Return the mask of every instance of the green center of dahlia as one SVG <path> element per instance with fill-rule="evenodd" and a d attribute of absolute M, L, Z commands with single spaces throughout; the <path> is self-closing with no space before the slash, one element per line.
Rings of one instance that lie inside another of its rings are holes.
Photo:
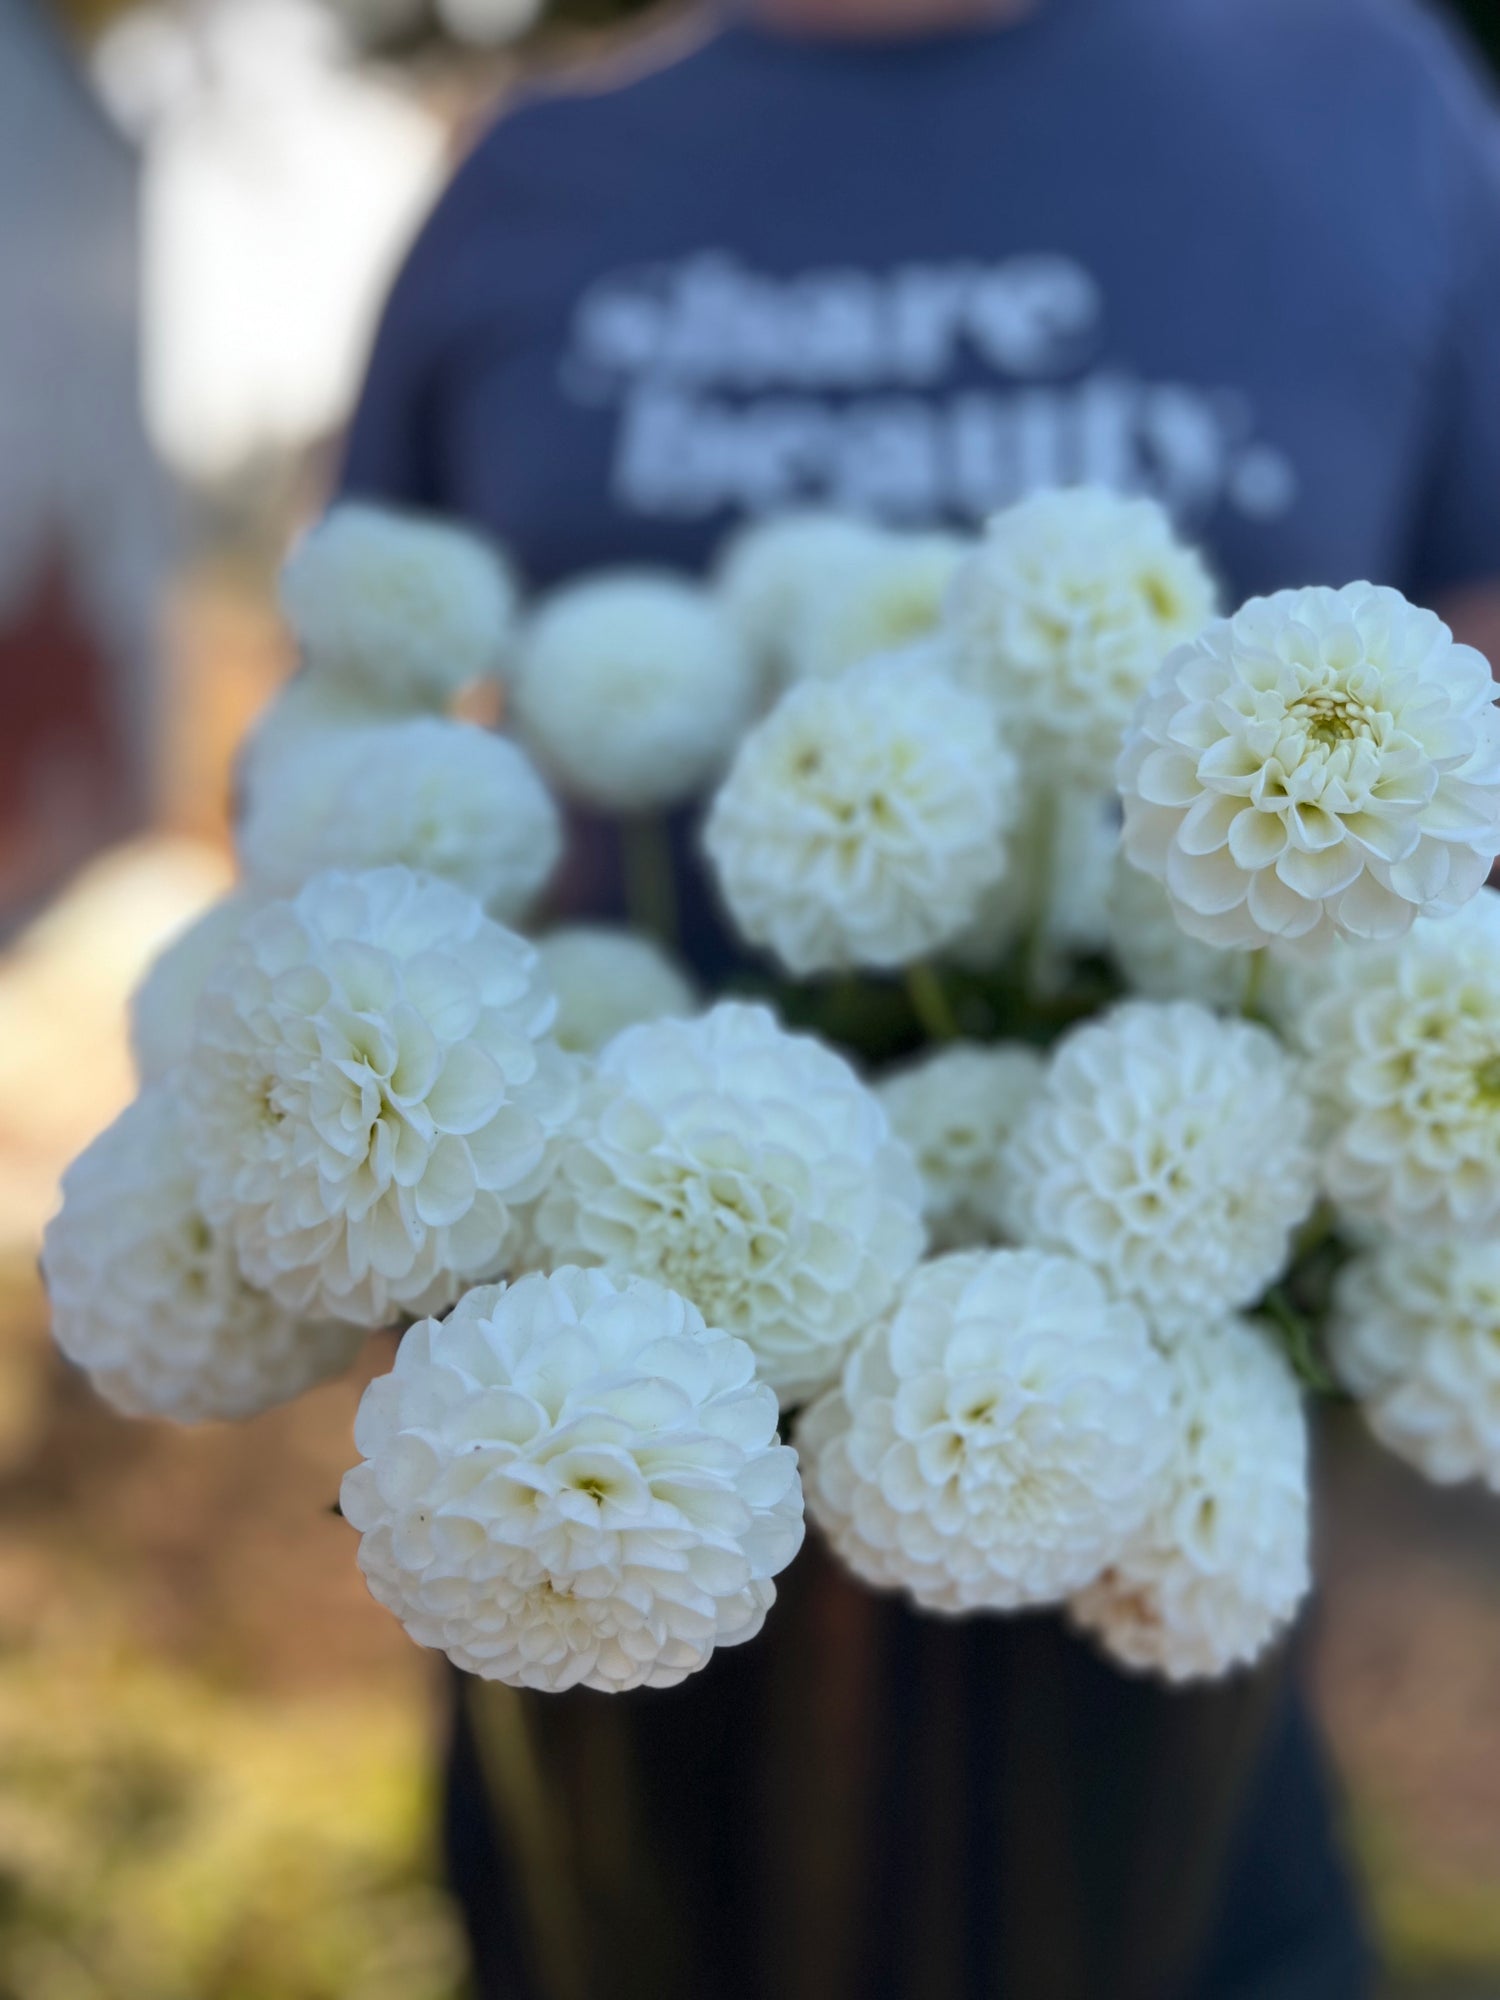
<path fill-rule="evenodd" d="M 1302 723 L 1308 736 L 1313 742 L 1330 747 L 1371 733 L 1369 717 L 1364 706 L 1341 694 L 1319 693 L 1305 695 L 1292 704 L 1292 712 Z"/>

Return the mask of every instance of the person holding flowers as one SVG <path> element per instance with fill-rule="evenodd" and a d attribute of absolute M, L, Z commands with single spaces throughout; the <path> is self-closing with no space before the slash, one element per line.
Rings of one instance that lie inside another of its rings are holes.
<path fill-rule="evenodd" d="M 1280 1640 L 1310 1587 L 1308 1391 L 1344 1385 L 1388 1444 L 1435 1477 L 1500 1479 L 1500 1290 L 1484 1235 L 1500 1201 L 1500 972 L 1487 872 L 1500 845 L 1500 720 L 1479 639 L 1500 605 L 1500 405 L 1485 371 L 1500 292 L 1493 125 L 1463 62 L 1431 23 L 1377 1 L 759 0 L 624 80 L 531 95 L 476 146 L 398 280 L 350 442 L 343 499 L 292 554 L 283 596 L 304 664 L 246 747 L 241 890 L 163 960 L 135 1002 L 143 1097 L 73 1168 L 45 1257 L 59 1341 L 122 1409 L 189 1420 L 247 1414 L 339 1370 L 359 1328 L 404 1328 L 394 1367 L 365 1393 L 341 1502 L 374 1595 L 457 1667 L 448 1838 L 487 1999 L 1356 1995 L 1370 1977 L 1317 1753 Z M 447 711 L 476 676 L 500 682 L 504 734 L 485 737 Z"/>

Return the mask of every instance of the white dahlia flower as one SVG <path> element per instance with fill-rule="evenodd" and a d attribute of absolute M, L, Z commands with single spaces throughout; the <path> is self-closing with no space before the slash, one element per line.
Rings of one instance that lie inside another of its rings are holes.
<path fill-rule="evenodd" d="M 766 1008 L 725 1002 L 693 1020 L 648 1023 L 624 1030 L 599 1056 L 593 1092 L 532 1221 L 538 1244 L 548 1262 L 591 1264 L 658 1279 L 693 1301 L 708 1319 L 750 1343 L 765 1379 L 789 1405 L 821 1388 L 835 1375 L 855 1335 L 886 1307 L 923 1248 L 920 1181 L 911 1155 L 891 1134 L 882 1106 L 842 1059 L 817 1041 L 785 1032 Z"/>
<path fill-rule="evenodd" d="M 603 573 L 557 590 L 535 615 L 522 639 L 514 693 L 515 727 L 567 792 L 594 807 L 625 813 L 675 806 L 693 798 L 720 774 L 754 711 L 758 678 L 751 656 L 718 604 L 708 593 L 670 574 L 644 570 Z"/>
<path fill-rule="evenodd" d="M 906 1590 L 919 1605 L 934 1611 L 1008 1610 L 1060 1601 L 1114 1561 L 1153 1503 L 1172 1440 L 1168 1371 L 1137 1311 L 1109 1298 L 1095 1274 L 1074 1260 L 1028 1251 L 953 1253 L 920 1266 L 907 1282 L 893 1315 L 870 1331 L 850 1357 L 842 1385 L 808 1411 L 796 1431 L 809 1513 L 851 1570 L 877 1588 Z"/>
<path fill-rule="evenodd" d="M 562 852 L 559 811 L 523 749 L 509 739 L 458 721 L 424 716 L 349 732 L 317 757 L 294 757 L 263 768 L 250 790 L 237 841 L 245 874 L 270 894 L 291 894 L 312 875 L 332 868 L 354 870 L 397 864 L 439 876 L 470 892 L 499 922 L 518 922 L 544 887 Z"/>
<path fill-rule="evenodd" d="M 581 925 L 561 928 L 538 941 L 541 963 L 556 995 L 558 1010 L 553 1032 L 561 1048 L 582 1055 L 594 1055 L 622 1029 L 638 1023 L 692 1014 L 699 1008 L 699 997 L 687 975 L 649 936 L 603 925 Z"/>
<path fill-rule="evenodd" d="M 1329 1334 L 1333 1363 L 1344 1384 L 1359 1398 L 1371 1430 L 1391 1450 L 1436 1482 L 1449 1483 L 1476 1477 L 1500 1492 L 1500 1243 L 1491 1240 L 1427 1244 L 1390 1242 L 1348 1264 L 1337 1280 Z"/>
<path fill-rule="evenodd" d="M 1190 999 L 1219 1011 L 1240 1011 L 1250 993 L 1254 960 L 1250 953 L 1220 948 L 1189 935 L 1179 924 L 1164 886 L 1155 877 L 1145 874 L 1120 853 L 1115 858 L 1108 905 L 1109 949 L 1127 984 L 1139 995 L 1152 1000 Z"/>
<path fill-rule="evenodd" d="M 824 565 L 820 578 L 804 591 L 788 637 L 789 666 L 793 678 L 827 678 L 876 655 L 899 650 L 931 638 L 940 624 L 946 592 L 958 567 L 972 545 L 955 534 L 872 532 L 865 545 L 855 545 Z"/>
<path fill-rule="evenodd" d="M 421 1644 L 441 1649 L 466 1671 L 545 1692 L 583 1685 L 607 1692 L 675 1685 L 706 1664 L 715 1649 L 753 1639 L 775 1597 L 774 1577 L 795 1557 L 804 1533 L 796 1454 L 778 1442 L 776 1397 L 755 1379 L 753 1356 L 742 1342 L 707 1327 L 696 1308 L 658 1284 L 572 1269 L 468 1292 L 445 1321 L 424 1320 L 403 1337 L 392 1372 L 369 1385 L 359 1409 L 354 1438 L 363 1460 L 342 1482 L 341 1511 L 361 1533 L 359 1560 L 372 1592 Z"/>
<path fill-rule="evenodd" d="M 1298 1387 L 1283 1355 L 1260 1330 L 1242 1320 L 1203 1324 L 1169 1356 L 1173 1379 L 1175 1449 L 1152 1515 L 1124 1552 L 1070 1607 L 1074 1616 L 1120 1664 L 1177 1682 L 1219 1676 L 1258 1657 L 1295 1614 L 1309 1587 L 1308 1431 Z"/>
<path fill-rule="evenodd" d="M 978 549 L 959 567 L 950 588 L 944 629 L 959 676 L 995 703 L 1010 739 L 1068 781 L 1099 793 L 1109 789 L 1121 739 L 1142 691 L 1172 647 L 1196 634 L 1215 611 L 1215 589 L 1197 553 L 1177 542 L 1169 519 L 1155 502 L 1088 487 L 1039 492 L 993 518 Z"/>
<path fill-rule="evenodd" d="M 929 1237 L 935 1247 L 945 1249 L 993 1242 L 1003 1234 L 1000 1171 L 1002 1152 L 1018 1119 L 1040 1083 L 1044 1068 L 1040 1055 L 1021 1044 L 980 1045 L 955 1042 L 936 1049 L 885 1078 L 876 1089 L 897 1137 L 908 1145 L 921 1172 Z"/>
<path fill-rule="evenodd" d="M 169 1418 L 183 1423 L 245 1419 L 296 1396 L 347 1367 L 362 1344 L 364 1330 L 341 1323 L 299 1318 L 244 1281 L 227 1232 L 209 1223 L 202 1211 L 183 1145 L 181 1120 L 171 1085 L 149 1088 L 71 1164 L 62 1180 L 62 1207 L 46 1228 L 43 1259 L 55 1339 L 64 1353 L 89 1374 L 101 1395 L 124 1414 Z"/>
<path fill-rule="evenodd" d="M 1072 1030 L 1058 1046 L 1039 1090 L 1018 1123 L 1005 1158 L 1005 1213 L 1015 1239 L 1077 1256 L 1097 1269 L 1117 1294 L 1135 1301 L 1167 1340 L 1255 1300 L 1282 1272 L 1295 1230 L 1312 1208 L 1316 1181 L 1310 1110 L 1295 1062 L 1267 1030 L 1243 1021 L 1225 1020 L 1192 1003 L 1158 1004 L 1138 1000 Z"/>
<path fill-rule="evenodd" d="M 242 888 L 219 898 L 163 948 L 134 989 L 129 1002 L 130 1041 L 137 1074 L 143 1084 L 161 1079 L 186 1054 L 192 1037 L 197 1004 L 205 984 L 221 957 L 235 944 L 245 924 L 259 906 L 257 899 Z"/>
<path fill-rule="evenodd" d="M 572 1116 L 576 1095 L 572 1065 L 547 1035 L 554 1005 L 532 947 L 485 917 L 478 903 L 449 883 L 393 868 L 314 877 L 292 901 L 264 905 L 214 972 L 199 1004 L 194 1042 L 181 1072 L 189 1143 L 210 1220 L 231 1233 L 247 1276 L 289 1308 L 377 1326 L 404 1312 L 439 1311 L 470 1283 L 503 1270 L 516 1241 L 511 1205 L 538 1192 L 548 1139 Z"/>
<path fill-rule="evenodd" d="M 1306 588 L 1249 601 L 1232 619 L 1217 621 L 1165 662 L 1132 722 L 1119 763 L 1127 852 L 1136 866 L 1164 881 L 1183 929 L 1211 944 L 1252 948 L 1274 941 L 1305 952 L 1327 950 L 1337 937 L 1380 942 L 1403 935 L 1416 915 L 1450 913 L 1479 891 L 1500 842 L 1500 723 L 1489 666 L 1477 651 L 1454 643 L 1444 623 L 1387 588 L 1357 582 L 1340 589 Z"/>
<path fill-rule="evenodd" d="M 1352 1220 L 1426 1238 L 1489 1231 L 1500 1222 L 1500 894 L 1486 890 L 1454 918 L 1419 923 L 1406 938 L 1391 946 L 1348 953 L 1332 961 L 1305 1011 L 1288 1015 L 1288 1029 L 1307 1056 L 1307 1077 L 1319 1103 L 1324 1185 L 1334 1201 Z"/>
<path fill-rule="evenodd" d="M 450 523 L 356 501 L 339 503 L 295 544 L 281 572 L 281 603 L 312 677 L 333 676 L 347 685 L 367 687 L 377 699 L 440 709 L 466 684 L 499 673 L 516 614 L 516 588 L 500 552 L 473 533 Z"/>
<path fill-rule="evenodd" d="M 254 721 L 241 744 L 236 761 L 236 795 L 241 805 L 292 765 L 306 763 L 314 773 L 329 769 L 353 734 L 373 725 L 405 720 L 424 712 L 421 705 L 385 697 L 382 691 L 304 669 L 282 684 Z"/>
<path fill-rule="evenodd" d="M 739 529 L 728 541 L 717 564 L 716 585 L 726 612 L 768 681 L 775 683 L 788 674 L 791 637 L 805 607 L 831 570 L 863 555 L 880 539 L 882 531 L 869 522 L 832 512 L 808 509 L 770 516 Z"/>
<path fill-rule="evenodd" d="M 961 935 L 1006 867 L 1006 835 L 1015 807 L 1017 769 L 986 705 L 924 660 L 895 654 L 857 667 L 834 680 L 804 682 L 790 689 L 745 739 L 713 803 L 705 831 L 706 847 L 735 925 L 751 944 L 769 947 L 796 976 L 849 968 L 893 968 L 922 959 Z"/>

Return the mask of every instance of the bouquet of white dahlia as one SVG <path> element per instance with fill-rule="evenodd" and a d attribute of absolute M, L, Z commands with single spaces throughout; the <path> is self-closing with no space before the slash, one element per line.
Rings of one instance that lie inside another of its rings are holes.
<path fill-rule="evenodd" d="M 944 1616 L 1060 1606 L 1120 1664 L 1186 1681 L 1253 1661 L 1293 1616 L 1309 1582 L 1308 1393 L 1354 1395 L 1380 1437 L 1436 1479 L 1500 1479 L 1500 903 L 1483 885 L 1500 842 L 1500 727 L 1487 663 L 1389 588 L 1289 590 L 1220 617 L 1208 571 L 1152 503 L 1083 489 L 1039 494 L 967 541 L 803 514 L 742 532 L 708 584 L 647 570 L 589 576 L 524 608 L 503 558 L 460 529 L 361 506 L 339 506 L 292 553 L 283 598 L 303 659 L 243 756 L 239 888 L 164 954 L 133 1003 L 140 1098 L 70 1169 L 44 1251 L 58 1342 L 122 1411 L 186 1421 L 246 1417 L 343 1369 L 370 1331 L 399 1333 L 393 1366 L 364 1392 L 341 1498 L 371 1589 L 419 1639 L 475 1673 L 534 1688 L 668 1686 L 759 1631 L 810 1518 L 863 1582 Z M 632 924 L 551 927 L 548 889 L 568 841 L 569 804 L 618 819 Z M 731 990 L 707 996 L 678 958 L 672 878 L 705 867 L 740 948 Z M 458 691 L 486 675 L 502 684 L 502 734 L 454 718 Z"/>

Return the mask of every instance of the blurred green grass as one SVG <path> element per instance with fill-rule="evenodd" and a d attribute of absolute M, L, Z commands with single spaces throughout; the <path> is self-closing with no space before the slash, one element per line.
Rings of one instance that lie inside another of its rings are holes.
<path fill-rule="evenodd" d="M 429 1803 L 421 1720 L 386 1699 L 270 1703 L 226 1695 L 83 1630 L 53 1628 L 7 1650 L 0 1663 L 0 1993 L 15 2000 L 397 2000 L 453 2000 L 462 1971 L 450 1918 L 432 1884 L 428 1850 Z"/>
<path fill-rule="evenodd" d="M 458 2000 L 465 1982 L 456 1920 L 437 1883 L 431 1665 L 362 1593 L 349 1531 L 326 1512 L 346 1458 L 356 1381 L 246 1428 L 192 1433 L 120 1423 L 49 1352 L 40 1291 L 26 1261 L 0 1263 L 0 2000 Z"/>

